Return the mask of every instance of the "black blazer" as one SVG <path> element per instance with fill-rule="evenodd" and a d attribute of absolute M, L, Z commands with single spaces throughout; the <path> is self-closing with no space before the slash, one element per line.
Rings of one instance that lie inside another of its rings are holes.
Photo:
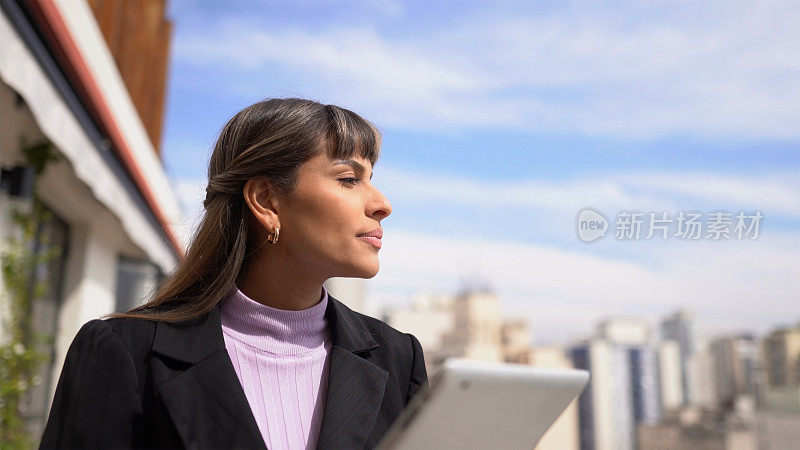
<path fill-rule="evenodd" d="M 198 319 L 177 324 L 136 319 L 91 320 L 81 328 L 69 348 L 39 448 L 266 448 L 257 425 L 224 344 L 218 306 Z M 423 352 L 418 341 L 413 335 L 400 332 L 380 320 L 355 312 L 330 295 L 325 315 L 332 333 L 329 384 L 317 449 L 357 449 L 374 447 L 409 401 L 427 381 Z"/>

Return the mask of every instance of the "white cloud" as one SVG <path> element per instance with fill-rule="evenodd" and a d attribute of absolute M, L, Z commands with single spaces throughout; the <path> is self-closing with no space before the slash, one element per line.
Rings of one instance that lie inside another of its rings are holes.
<path fill-rule="evenodd" d="M 493 127 L 576 133 L 631 138 L 645 138 L 682 133 L 715 136 L 793 138 L 800 136 L 800 56 L 794 45 L 800 38 L 800 8 L 796 3 L 770 2 L 679 2 L 675 3 L 582 4 L 536 15 L 486 11 L 473 17 L 458 17 L 431 33 L 381 32 L 369 26 L 349 27 L 342 25 L 319 29 L 255 26 L 245 19 L 231 19 L 218 35 L 210 35 L 204 30 L 181 38 L 175 42 L 177 59 L 199 65 L 233 65 L 247 72 L 241 79 L 229 80 L 229 88 L 240 89 L 251 78 L 264 86 L 263 72 L 276 68 L 286 69 L 332 101 L 352 106 L 384 125 L 429 130 Z"/>
<path fill-rule="evenodd" d="M 704 207 L 713 208 L 741 208 L 748 211 L 761 210 L 767 213 L 790 217 L 800 217 L 800 180 L 794 172 L 774 173 L 755 176 L 731 175 L 697 172 L 622 172 L 549 182 L 535 180 L 515 182 L 484 181 L 465 177 L 420 174 L 397 170 L 390 167 L 383 167 L 375 174 L 375 182 L 391 200 L 433 205 L 440 204 L 458 204 L 486 208 L 539 208 L 576 214 L 578 209 L 589 206 L 608 211 L 621 208 L 658 208 L 675 212 L 680 209 Z"/>
<path fill-rule="evenodd" d="M 735 176 L 707 173 L 689 173 L 680 174 L 664 173 L 654 173 L 628 174 L 623 179 L 623 183 L 639 191 L 661 192 L 667 195 L 671 194 L 697 199 L 703 199 L 708 202 L 721 202 L 725 205 L 743 205 L 751 209 L 761 209 L 787 216 L 800 217 L 800 180 L 797 173 L 784 173 L 755 176 Z"/>

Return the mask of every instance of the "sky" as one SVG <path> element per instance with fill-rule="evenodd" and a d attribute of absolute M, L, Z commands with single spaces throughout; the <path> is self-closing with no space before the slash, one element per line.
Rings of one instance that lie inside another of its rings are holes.
<path fill-rule="evenodd" d="M 465 283 L 490 283 L 501 299 L 505 316 L 529 319 L 536 344 L 563 343 L 589 335 L 598 321 L 608 318 L 640 316 L 654 322 L 681 307 L 693 310 L 702 336 L 745 331 L 759 333 L 800 320 L 800 26 L 800 6 L 797 2 L 745 1 L 440 2 L 352 1 L 274 1 L 194 2 L 174 0 L 168 3 L 173 32 L 162 158 L 185 212 L 184 236 L 201 215 L 208 161 L 219 128 L 238 110 L 264 98 L 298 96 L 349 108 L 377 124 L 385 137 L 372 182 L 391 200 L 393 213 L 381 222 L 384 229 L 380 274 L 366 282 L 370 300 L 386 307 L 403 306 L 419 292 L 454 293 Z M 674 220 L 681 211 L 700 213 L 705 218 L 718 211 L 763 216 L 756 239 L 680 239 L 671 232 L 667 239 L 647 238 L 647 220 L 639 240 L 614 237 L 620 212 L 665 213 Z M 577 216 L 586 207 L 605 215 L 609 228 L 606 236 L 590 243 L 579 240 Z"/>

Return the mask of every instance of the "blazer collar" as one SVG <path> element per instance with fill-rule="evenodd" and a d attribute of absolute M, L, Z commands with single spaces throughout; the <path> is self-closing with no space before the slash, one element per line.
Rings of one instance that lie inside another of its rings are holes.
<path fill-rule="evenodd" d="M 187 446 L 206 447 L 220 438 L 220 424 L 208 424 L 207 431 L 186 415 L 188 397 L 200 393 L 212 397 L 217 402 L 204 402 L 195 398 L 189 402 L 196 407 L 219 409 L 203 416 L 235 420 L 242 428 L 252 447 L 265 447 L 255 420 L 225 347 L 221 326 L 220 311 L 218 306 L 194 320 L 177 323 L 157 322 L 152 350 L 171 359 L 190 364 L 184 369 L 168 368 L 163 364 L 153 369 L 161 372 L 156 381 L 165 400 L 173 402 L 167 405 Z M 332 337 L 329 378 L 323 417 L 317 448 L 360 448 L 365 445 L 381 405 L 388 372 L 358 354 L 379 347 L 360 316 L 329 294 L 325 315 Z M 199 383 L 195 390 L 185 383 Z M 193 376 L 183 376 L 192 371 Z"/>

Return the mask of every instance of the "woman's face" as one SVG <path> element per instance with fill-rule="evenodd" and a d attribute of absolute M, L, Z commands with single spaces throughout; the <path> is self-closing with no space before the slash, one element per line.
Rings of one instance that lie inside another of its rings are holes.
<path fill-rule="evenodd" d="M 392 212 L 391 202 L 371 183 L 372 167 L 368 160 L 358 157 L 348 160 L 336 161 L 323 152 L 302 165 L 299 170 L 297 187 L 290 195 L 280 201 L 276 209 L 280 229 L 279 240 L 275 247 L 283 246 L 282 256 L 288 261 L 316 271 L 324 277 L 347 277 L 372 278 L 378 273 L 380 239 L 357 237 L 376 230 L 382 235 L 381 221 Z"/>

